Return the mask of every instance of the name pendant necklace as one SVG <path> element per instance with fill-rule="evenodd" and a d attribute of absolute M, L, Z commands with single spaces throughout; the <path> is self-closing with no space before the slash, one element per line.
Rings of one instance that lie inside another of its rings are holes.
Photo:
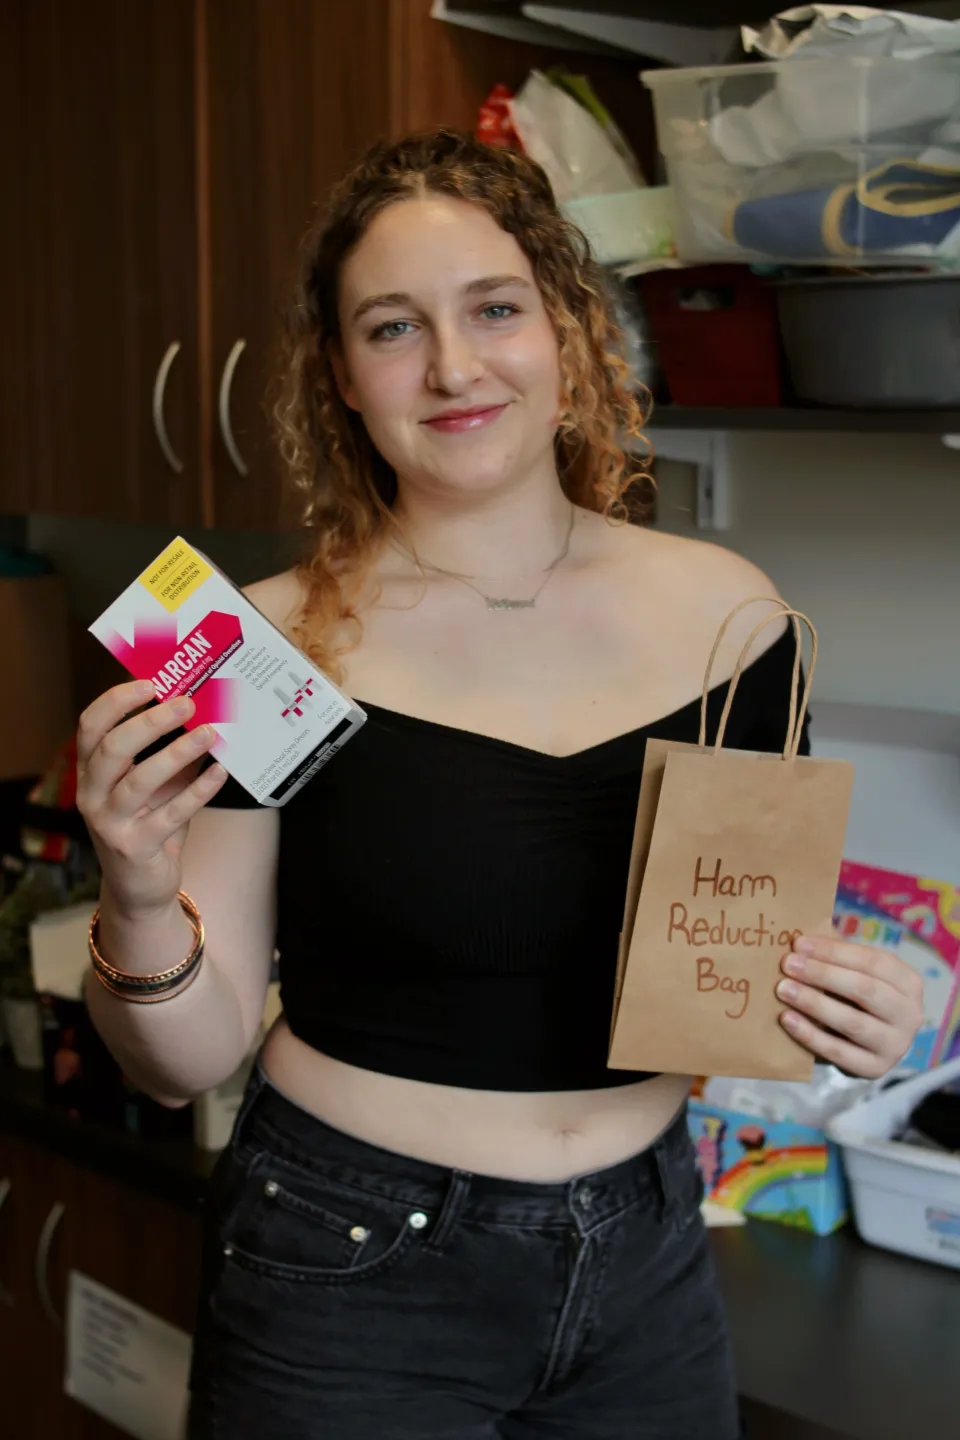
<path fill-rule="evenodd" d="M 488 611 L 511 611 L 531 609 L 535 607 L 537 600 L 559 566 L 568 557 L 575 520 L 575 508 L 571 505 L 569 522 L 564 543 L 560 552 L 544 571 L 544 577 L 532 596 L 522 599 L 488 595 L 476 585 L 471 577 L 438 566 L 414 557 L 421 569 L 462 583 L 479 595 L 485 601 Z"/>

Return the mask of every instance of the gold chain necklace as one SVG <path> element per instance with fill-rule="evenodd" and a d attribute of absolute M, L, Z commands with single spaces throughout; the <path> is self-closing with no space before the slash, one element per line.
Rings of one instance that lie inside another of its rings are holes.
<path fill-rule="evenodd" d="M 525 599 L 489 596 L 472 582 L 472 578 L 443 568 L 411 556 L 421 569 L 462 583 L 484 599 L 489 611 L 509 611 L 534 608 L 537 600 L 553 574 L 569 553 L 576 512 L 575 507 L 570 505 L 570 518 L 564 544 L 559 554 L 545 569 L 544 578 L 532 596 Z"/>

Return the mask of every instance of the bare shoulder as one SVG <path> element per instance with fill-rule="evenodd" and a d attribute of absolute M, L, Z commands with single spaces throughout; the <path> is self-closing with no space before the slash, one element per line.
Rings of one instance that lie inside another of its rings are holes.
<path fill-rule="evenodd" d="M 288 634 L 302 607 L 304 598 L 302 582 L 295 570 L 289 570 L 245 586 L 243 594 L 278 628 Z"/>
<path fill-rule="evenodd" d="M 738 654 L 758 624 L 771 612 L 771 605 L 747 605 L 748 601 L 776 601 L 781 599 L 775 584 L 758 566 L 744 556 L 716 544 L 634 526 L 623 526 L 610 531 L 610 558 L 617 576 L 618 589 L 629 596 L 640 623 L 648 623 L 652 612 L 662 619 L 665 631 L 700 650 L 703 645 L 709 650 L 723 621 L 732 617 L 717 660 L 717 674 L 720 678 L 731 673 Z M 751 655 L 759 655 L 777 640 L 786 627 L 786 619 L 773 619 L 757 638 Z"/>
<path fill-rule="evenodd" d="M 609 556 L 640 581 L 645 576 L 655 576 L 658 583 L 668 585 L 668 593 L 681 593 L 715 613 L 726 605 L 725 615 L 733 606 L 753 597 L 775 599 L 781 598 L 773 581 L 749 559 L 720 545 L 635 525 L 610 525 L 599 517 L 589 517 L 593 527 L 601 526 L 605 532 Z"/>
<path fill-rule="evenodd" d="M 722 611 L 721 619 L 736 606 L 751 598 L 777 600 L 781 598 L 774 582 L 753 562 L 736 552 L 714 543 L 648 530 L 645 534 L 649 553 L 654 553 L 666 572 L 713 616 Z M 752 628 L 749 616 L 746 624 Z"/>

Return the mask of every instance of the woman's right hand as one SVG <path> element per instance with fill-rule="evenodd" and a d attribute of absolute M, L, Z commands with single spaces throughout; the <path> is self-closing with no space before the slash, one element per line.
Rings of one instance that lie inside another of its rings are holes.
<path fill-rule="evenodd" d="M 194 712 L 194 702 L 185 696 L 131 714 L 155 697 L 150 681 L 133 681 L 114 687 L 97 698 L 81 716 L 77 737 L 78 763 L 77 805 L 89 830 L 99 858 L 105 887 L 125 918 L 135 919 L 162 911 L 174 902 L 180 886 L 182 852 L 191 819 L 221 787 L 227 773 L 216 763 L 198 775 L 201 760 L 216 740 L 216 731 L 206 724 L 184 734 L 138 764 L 134 758 L 162 737 L 182 726 Z"/>

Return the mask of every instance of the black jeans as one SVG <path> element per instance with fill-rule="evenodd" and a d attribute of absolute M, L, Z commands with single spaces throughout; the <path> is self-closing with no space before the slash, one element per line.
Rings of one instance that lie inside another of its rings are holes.
<path fill-rule="evenodd" d="M 255 1068 L 230 1145 L 218 1161 L 208 1206 L 203 1283 L 191 1379 L 190 1440 L 510 1440 L 735 1440 L 739 1433 L 724 1319 L 698 1208 L 701 1192 L 683 1116 L 646 1151 L 618 1165 L 564 1184 L 519 1183 L 455 1172 L 378 1149 L 333 1130 L 286 1099 Z"/>

